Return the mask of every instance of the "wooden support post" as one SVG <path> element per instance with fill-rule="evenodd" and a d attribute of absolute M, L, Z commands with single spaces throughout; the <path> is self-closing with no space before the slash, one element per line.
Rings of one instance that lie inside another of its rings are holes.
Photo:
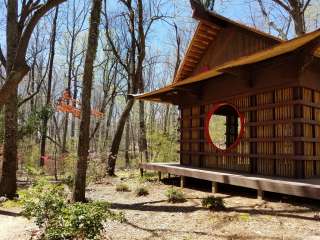
<path fill-rule="evenodd" d="M 264 196 L 264 191 L 260 189 L 257 189 L 257 199 L 259 200 L 263 200 Z"/>
<path fill-rule="evenodd" d="M 186 177 L 182 176 L 180 178 L 180 187 L 183 188 L 185 187 L 185 178 Z"/>
<path fill-rule="evenodd" d="M 158 171 L 158 180 L 160 183 L 161 179 L 161 173 L 162 172 Z"/>
<path fill-rule="evenodd" d="M 212 182 L 212 193 L 217 193 L 218 191 L 218 183 L 216 182 Z"/>
<path fill-rule="evenodd" d="M 144 172 L 143 168 L 140 168 L 140 176 L 143 177 L 144 173 Z"/>

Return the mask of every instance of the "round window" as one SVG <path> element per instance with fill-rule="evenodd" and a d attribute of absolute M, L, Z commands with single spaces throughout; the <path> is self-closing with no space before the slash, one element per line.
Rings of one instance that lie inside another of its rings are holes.
<path fill-rule="evenodd" d="M 206 133 L 208 141 L 217 149 L 222 151 L 226 151 L 235 147 L 240 143 L 240 139 L 243 135 L 244 131 L 244 118 L 234 106 L 230 104 L 226 103 L 219 103 L 221 104 L 214 105 L 212 109 L 208 113 L 206 123 Z"/>

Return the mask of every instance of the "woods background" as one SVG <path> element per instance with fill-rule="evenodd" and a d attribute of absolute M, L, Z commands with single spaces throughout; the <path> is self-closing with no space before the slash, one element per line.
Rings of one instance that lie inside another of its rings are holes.
<path fill-rule="evenodd" d="M 93 68 L 94 80 L 92 90 L 91 110 L 103 113 L 102 117 L 93 114 L 90 126 L 89 177 L 104 174 L 105 169 L 111 175 L 115 173 L 115 167 L 134 167 L 141 161 L 168 162 L 178 161 L 178 125 L 179 111 L 175 106 L 145 102 L 135 102 L 130 94 L 142 93 L 159 88 L 171 82 L 183 57 L 196 25 L 193 19 L 189 1 L 167 0 L 103 0 L 99 30 L 97 55 Z M 43 171 L 57 178 L 62 175 L 73 175 L 77 155 L 80 121 L 78 117 L 70 112 L 56 111 L 66 90 L 74 100 L 80 100 L 83 93 L 83 80 L 87 47 L 91 1 L 82 0 L 69 0 L 52 9 L 34 28 L 26 53 L 26 62 L 30 69 L 25 77 L 0 113 L 0 140 L 4 149 L 3 159 L 11 159 L 17 157 L 18 176 Z M 212 0 L 203 2 L 204 6 L 225 16 L 244 23 L 284 39 L 290 39 L 320 27 L 320 1 L 286 0 Z M 5 86 L 9 57 L 5 57 L 10 49 L 6 28 L 16 24 L 24 29 L 22 21 L 24 10 L 32 9 L 27 4 L 34 1 L 19 1 L 17 8 L 19 22 L 11 22 L 6 10 L 11 5 L 6 1 L 0 0 L 0 39 L 1 45 L 0 60 L 0 85 Z M 76 101 L 71 101 L 75 108 L 81 108 Z M 18 35 L 13 34 L 13 39 Z"/>

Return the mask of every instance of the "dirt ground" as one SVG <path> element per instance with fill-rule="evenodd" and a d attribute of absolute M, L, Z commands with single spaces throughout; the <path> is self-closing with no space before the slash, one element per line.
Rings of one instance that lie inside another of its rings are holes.
<path fill-rule="evenodd" d="M 25 218 L 24 218 L 19 215 L 20 209 L 6 209 L 0 208 L 0 239 L 3 240 L 25 240 L 29 239 L 32 234 L 32 230 L 35 229 L 35 225 L 30 221 Z"/>
<path fill-rule="evenodd" d="M 172 185 L 150 181 L 142 181 L 137 178 L 137 172 L 120 172 L 117 178 L 107 178 L 100 183 L 89 186 L 87 195 L 90 199 L 99 200 L 105 200 L 111 203 L 112 211 L 123 211 L 127 222 L 123 223 L 108 221 L 105 225 L 105 238 L 115 240 L 151 239 L 172 240 L 182 240 L 243 239 L 255 239 L 259 240 L 266 239 L 279 239 L 320 240 L 320 222 L 317 218 L 320 212 L 320 206 L 319 202 L 280 196 L 267 196 L 267 201 L 257 200 L 254 193 L 245 189 L 229 189 L 224 186 L 219 187 L 222 193 L 214 194 L 223 198 L 227 208 L 225 211 L 213 212 L 203 208 L 201 204 L 201 199 L 212 194 L 204 187 L 201 191 L 189 188 L 183 189 L 187 202 L 173 204 L 166 201 L 165 191 Z M 0 240 L 28 239 L 34 227 L 32 223 L 19 216 L 12 214 L 11 215 L 0 210 Z M 149 191 L 149 196 L 136 197 L 134 191 L 136 187 L 144 185 Z M 128 192 L 117 192 L 114 187 L 121 182 L 126 183 L 132 191 Z"/>

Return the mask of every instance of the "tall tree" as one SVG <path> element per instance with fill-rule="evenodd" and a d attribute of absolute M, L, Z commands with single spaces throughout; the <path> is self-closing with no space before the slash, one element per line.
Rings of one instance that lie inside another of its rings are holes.
<path fill-rule="evenodd" d="M 57 27 L 57 20 L 59 11 L 59 7 L 56 7 L 52 25 L 52 30 L 50 42 L 50 50 L 49 57 L 50 55 L 49 66 L 48 79 L 47 90 L 46 103 L 45 107 L 48 109 L 50 108 L 51 100 L 52 85 L 53 67 L 55 52 L 56 35 Z M 46 146 L 47 132 L 49 116 L 48 114 L 45 114 L 42 125 L 41 141 L 40 150 L 40 166 L 44 166 L 44 158 L 46 150 Z"/>
<path fill-rule="evenodd" d="M 144 12 L 142 0 L 138 0 L 137 4 L 138 10 L 138 28 L 137 51 L 138 55 L 137 74 L 137 80 L 139 81 L 138 85 L 138 89 L 139 93 L 143 93 L 145 90 L 145 85 L 143 75 L 143 63 L 145 59 L 146 55 L 146 39 L 144 25 Z M 149 159 L 147 148 L 146 128 L 145 119 L 145 112 L 144 101 L 139 100 L 139 148 L 140 154 L 145 156 L 144 157 L 148 163 Z M 141 157 L 141 162 L 143 158 L 141 155 Z"/>
<path fill-rule="evenodd" d="M 67 0 L 49 0 L 44 3 L 38 0 L 28 0 L 30 1 L 23 0 L 21 6 L 21 13 L 13 20 L 17 24 L 18 30 L 16 37 L 18 44 L 16 47 L 16 52 L 12 67 L 9 72 L 6 73 L 6 80 L 4 84 L 0 90 L 0 106 L 8 102 L 18 85 L 29 71 L 30 69 L 26 61 L 26 54 L 30 39 L 34 29 L 43 16 L 56 6 L 66 1 Z M 18 0 L 9 0 L 10 4 L 17 5 Z M 10 34 L 11 30 L 7 28 L 7 34 Z M 7 9 L 8 13 L 13 10 Z M 2 59 L 5 61 L 7 59 Z"/>
<path fill-rule="evenodd" d="M 147 7 L 143 6 L 143 1 L 141 0 L 134 1 L 130 0 L 121 0 L 122 5 L 125 7 L 126 13 L 119 14 L 124 19 L 121 23 L 119 32 L 123 32 L 125 27 L 126 27 L 128 34 L 122 39 L 115 39 L 119 42 L 116 44 L 110 27 L 108 17 L 105 9 L 105 20 L 106 36 L 111 48 L 112 52 L 118 60 L 119 64 L 125 69 L 127 77 L 128 87 L 131 93 L 144 92 L 143 72 L 145 57 L 146 40 L 153 23 L 166 17 L 160 11 L 160 3 L 154 0 L 146 2 L 144 3 L 149 5 Z M 107 163 L 107 169 L 108 175 L 115 175 L 115 165 L 125 125 L 132 107 L 134 104 L 134 100 L 132 97 L 128 97 L 123 111 L 118 122 L 109 153 Z M 147 159 L 145 129 L 144 116 L 144 104 L 140 102 L 139 107 L 140 138 L 139 145 L 140 151 L 144 152 Z M 123 46 L 122 42 L 126 43 L 126 53 L 121 52 L 117 46 L 119 45 Z M 143 9 L 149 9 L 149 12 L 144 12 Z"/>
<path fill-rule="evenodd" d="M 129 16 L 128 27 L 129 32 L 130 46 L 126 58 L 127 62 L 124 61 L 119 50 L 113 40 L 109 26 L 109 21 L 106 8 L 104 12 L 105 18 L 105 22 L 106 36 L 109 43 L 111 47 L 112 52 L 116 57 L 118 61 L 126 71 L 128 75 L 128 93 L 136 93 L 137 91 L 138 83 L 136 77 L 136 57 L 135 24 L 135 14 L 133 6 L 131 0 L 120 0 L 124 4 L 128 11 L 127 15 Z M 134 104 L 134 98 L 128 95 L 126 105 L 121 115 L 117 125 L 115 133 L 113 137 L 110 150 L 107 161 L 107 173 L 111 176 L 115 175 L 115 166 L 118 153 L 125 125 L 128 118 L 131 110 Z M 105 1 L 105 7 L 106 5 L 106 0 Z"/>
<path fill-rule="evenodd" d="M 96 55 L 98 43 L 100 18 L 102 5 L 102 0 L 92 0 L 92 6 L 90 20 L 89 32 L 87 46 L 83 79 L 83 85 L 81 101 L 81 113 L 80 128 L 78 150 L 78 157 L 75 178 L 75 182 L 73 192 L 73 201 L 79 202 L 77 201 L 85 202 L 85 196 L 86 176 L 90 135 L 91 102 L 91 96 L 93 80 L 93 66 Z"/>
<path fill-rule="evenodd" d="M 6 30 L 7 42 L 7 58 L 5 58 L 1 50 L 0 53 L 2 64 L 6 66 L 6 80 L 0 90 L 0 106 L 5 105 L 5 134 L 2 173 L 0 181 L 0 195 L 5 195 L 11 198 L 16 195 L 16 179 L 17 157 L 17 131 L 18 91 L 18 85 L 29 71 L 30 69 L 26 62 L 26 54 L 30 39 L 37 24 L 46 13 L 56 6 L 65 1 L 66 0 L 49 0 L 45 3 L 42 4 L 41 1 L 29 1 L 23 0 L 21 4 L 21 11 L 18 16 L 18 0 L 10 0 L 7 4 L 7 26 Z"/>
<path fill-rule="evenodd" d="M 18 90 L 17 86 L 14 86 L 11 92 L 10 98 L 11 100 L 5 104 L 5 133 L 3 153 L 3 160 L 2 175 L 0 181 L 0 195 L 5 195 L 10 198 L 12 198 L 15 196 L 17 187 L 16 182 L 17 153 L 17 98 Z M 6 39 L 7 45 L 6 73 L 10 73 L 10 72 L 13 67 L 16 54 L 17 50 L 18 42 L 17 42 L 19 33 L 17 20 L 18 16 L 18 5 L 17 1 L 8 1 L 7 10 L 7 35 Z"/>
<path fill-rule="evenodd" d="M 78 0 L 73 0 L 69 5 L 68 1 L 68 13 L 66 17 L 66 25 L 68 40 L 67 59 L 67 63 L 68 67 L 67 72 L 67 85 L 66 89 L 70 94 L 72 93 L 74 99 L 77 99 L 78 95 L 78 80 L 79 68 L 82 62 L 83 56 L 82 49 L 78 53 L 76 44 L 82 31 L 84 30 L 84 26 L 88 10 L 87 11 L 88 6 L 86 1 L 82 1 L 83 5 L 82 4 L 81 8 Z M 70 114 L 68 113 L 65 114 L 62 141 L 62 153 L 67 152 L 67 141 L 69 121 Z M 71 137 L 75 137 L 75 131 L 76 117 L 72 116 L 70 135 Z M 73 106 L 76 107 L 76 102 L 72 102 Z M 72 88 L 72 81 L 73 83 L 73 91 Z M 76 59 L 80 57 L 80 60 Z"/>

